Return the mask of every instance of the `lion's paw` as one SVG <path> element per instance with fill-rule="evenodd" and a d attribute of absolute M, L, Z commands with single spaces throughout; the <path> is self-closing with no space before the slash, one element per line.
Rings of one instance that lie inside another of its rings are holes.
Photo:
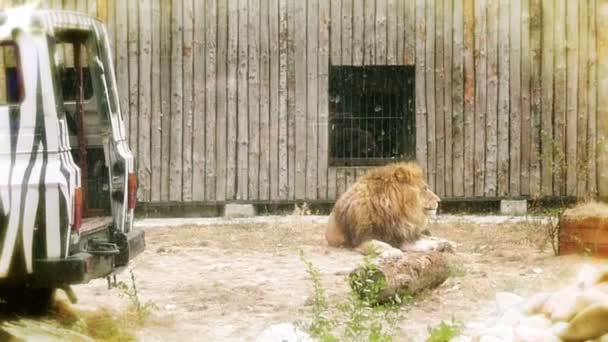
<path fill-rule="evenodd" d="M 454 253 L 455 249 L 455 243 L 448 240 L 435 237 L 427 237 L 419 240 L 412 244 L 404 245 L 401 249 L 404 251 L 429 252 L 433 251 L 442 252 L 447 252 Z"/>
<path fill-rule="evenodd" d="M 380 253 L 380 257 L 384 259 L 398 259 L 402 257 L 404 252 L 399 249 L 395 248 L 391 248 L 385 250 Z"/>

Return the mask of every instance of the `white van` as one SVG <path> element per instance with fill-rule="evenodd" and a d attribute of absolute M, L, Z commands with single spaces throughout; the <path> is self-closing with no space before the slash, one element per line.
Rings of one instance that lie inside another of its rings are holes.
<path fill-rule="evenodd" d="M 72 297 L 71 284 L 85 283 L 94 278 L 108 277 L 145 249 L 144 232 L 132 228 L 137 188 L 133 156 L 127 142 L 107 33 L 101 22 L 83 14 L 65 11 L 28 10 L 24 7 L 0 11 L 0 297 L 13 304 L 36 309 L 44 308 L 57 288 L 63 288 Z"/>

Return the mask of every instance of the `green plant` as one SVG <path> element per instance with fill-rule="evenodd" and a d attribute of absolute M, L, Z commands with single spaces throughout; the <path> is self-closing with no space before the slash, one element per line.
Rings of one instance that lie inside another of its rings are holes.
<path fill-rule="evenodd" d="M 464 277 L 466 274 L 466 269 L 462 263 L 452 263 L 448 266 L 449 268 L 449 277 Z"/>
<path fill-rule="evenodd" d="M 129 303 L 128 312 L 136 316 L 137 320 L 140 324 L 144 323 L 151 314 L 153 310 L 157 309 L 157 306 L 153 303 L 149 302 L 143 303 L 141 302 L 137 288 L 134 274 L 132 270 L 129 270 L 131 282 L 131 287 L 122 281 L 118 282 L 116 286 L 119 291 L 120 295 L 128 299 Z"/>
<path fill-rule="evenodd" d="M 310 262 L 306 259 L 302 250 L 300 250 L 300 259 L 306 265 L 306 270 L 312 281 L 313 287 L 312 319 L 310 324 L 304 327 L 312 336 L 320 339 L 323 341 L 334 341 L 333 335 L 331 335 L 331 331 L 335 324 L 335 322 L 327 317 L 328 315 L 328 303 L 326 298 L 325 291 L 321 283 L 321 278 L 319 270 Z M 339 341 L 336 338 L 335 341 Z"/>
<path fill-rule="evenodd" d="M 462 323 L 452 319 L 451 323 L 443 321 L 435 327 L 428 327 L 429 336 L 425 342 L 447 342 L 460 334 L 463 328 Z"/>
<path fill-rule="evenodd" d="M 395 296 L 389 300 L 381 303 L 375 300 L 384 288 L 385 284 L 380 281 L 376 284 L 370 283 L 360 283 L 354 287 L 360 290 L 353 290 L 349 293 L 345 301 L 336 305 L 337 310 L 335 314 L 336 318 L 329 318 L 329 307 L 325 292 L 320 281 L 320 273 L 311 262 L 307 260 L 300 249 L 300 258 L 306 266 L 307 271 L 313 283 L 314 292 L 313 297 L 311 322 L 307 325 L 299 324 L 314 337 L 324 342 L 337 341 L 356 341 L 387 342 L 393 340 L 393 335 L 399 316 L 400 305 L 406 302 L 405 297 L 401 296 Z M 370 272 L 374 272 L 375 268 L 372 261 L 375 256 L 375 252 L 365 258 L 364 262 Z M 360 296 L 360 291 L 368 295 Z M 333 334 L 333 330 L 337 330 L 338 335 Z M 350 275 L 350 281 L 355 281 Z"/>

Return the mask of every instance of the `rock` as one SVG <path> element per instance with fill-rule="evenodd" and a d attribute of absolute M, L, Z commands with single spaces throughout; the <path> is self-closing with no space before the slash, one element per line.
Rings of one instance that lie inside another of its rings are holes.
<path fill-rule="evenodd" d="M 290 323 L 281 323 L 273 325 L 266 329 L 257 337 L 256 342 L 314 342 L 314 340 L 306 333 L 300 330 Z"/>
<path fill-rule="evenodd" d="M 249 204 L 237 204 L 231 203 L 225 205 L 224 212 L 224 217 L 230 218 L 247 217 L 251 217 L 256 215 L 254 206 Z"/>
<path fill-rule="evenodd" d="M 522 303 L 523 303 L 524 299 L 516 294 L 508 292 L 498 292 L 495 296 L 498 307 L 501 313 L 503 313 L 512 308 Z"/>
<path fill-rule="evenodd" d="M 500 213 L 504 215 L 525 215 L 527 212 L 527 200 L 501 200 L 500 205 Z"/>

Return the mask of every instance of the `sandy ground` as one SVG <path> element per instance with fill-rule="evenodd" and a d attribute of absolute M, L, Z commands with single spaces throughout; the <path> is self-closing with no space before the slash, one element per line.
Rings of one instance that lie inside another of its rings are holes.
<path fill-rule="evenodd" d="M 163 226 L 163 221 L 149 221 L 145 224 L 147 248 L 131 265 L 142 300 L 157 304 L 153 319 L 136 333 L 141 341 L 253 341 L 262 330 L 273 324 L 295 321 L 309 316 L 312 284 L 299 257 L 299 249 L 303 250 L 307 258 L 321 271 L 323 283 L 331 304 L 343 301 L 349 289 L 345 280 L 347 273 L 356 267 L 363 258 L 355 252 L 327 247 L 323 235 L 325 218 L 293 217 L 271 218 L 225 222 L 220 220 L 195 226 L 185 220 Z M 539 289 L 556 289 L 573 277 L 581 263 L 590 261 L 577 256 L 555 257 L 547 241 L 543 222 L 520 220 L 515 223 L 500 218 L 477 220 L 441 217 L 429 227 L 434 235 L 450 239 L 458 244 L 457 252 L 449 257 L 455 271 L 453 276 L 439 288 L 416 299 L 413 304 L 404 307 L 397 340 L 419 341 L 425 338 L 428 326 L 455 318 L 465 321 L 475 320 L 493 310 L 494 296 L 497 291 L 510 291 L 525 296 Z M 79 300 L 78 308 L 92 310 L 106 307 L 123 311 L 128 301 L 119 296 L 117 290 L 108 290 L 105 279 L 74 287 Z M 129 283 L 129 273 L 122 273 L 118 279 Z"/>

